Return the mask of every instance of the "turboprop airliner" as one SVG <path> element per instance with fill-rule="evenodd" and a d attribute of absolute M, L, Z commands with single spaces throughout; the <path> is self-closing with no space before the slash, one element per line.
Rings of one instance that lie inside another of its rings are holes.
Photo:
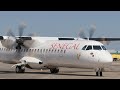
<path fill-rule="evenodd" d="M 67 38 L 49 37 L 42 37 L 18 36 L 13 37 L 11 34 L 12 37 L 6 36 L 0 36 L 0 61 L 4 63 L 14 64 L 14 65 L 10 67 L 16 67 L 15 70 L 16 73 L 23 73 L 25 72 L 25 68 L 36 69 L 50 69 L 50 72 L 53 73 L 58 73 L 59 71 L 59 67 L 79 68 L 91 68 L 95 70 L 96 74 L 96 76 L 102 76 L 102 73 L 105 67 L 109 67 L 113 61 L 112 58 L 111 54 L 108 52 L 103 44 L 97 41 L 91 40 L 81 39 L 77 40 L 74 38 Z"/>

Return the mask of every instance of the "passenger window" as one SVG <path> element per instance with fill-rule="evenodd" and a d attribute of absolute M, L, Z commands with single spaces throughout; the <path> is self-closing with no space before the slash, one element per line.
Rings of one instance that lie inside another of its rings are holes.
<path fill-rule="evenodd" d="M 86 44 L 82 49 L 83 50 L 85 50 L 87 46 Z"/>
<path fill-rule="evenodd" d="M 51 52 L 55 51 L 53 50 L 53 48 Z"/>
<path fill-rule="evenodd" d="M 64 51 L 62 50 L 59 52 L 62 53 Z"/>
<path fill-rule="evenodd" d="M 86 50 L 92 50 L 92 46 L 90 45 L 89 45 Z"/>
<path fill-rule="evenodd" d="M 39 49 L 37 49 L 37 52 L 39 52 Z"/>
<path fill-rule="evenodd" d="M 40 51 L 42 54 L 42 49 Z"/>
<path fill-rule="evenodd" d="M 100 46 L 93 46 L 93 49 L 96 50 L 102 50 Z"/>
<path fill-rule="evenodd" d="M 31 52 L 34 52 L 34 49 L 31 49 Z"/>
<path fill-rule="evenodd" d="M 26 52 L 28 52 L 28 49 L 26 49 Z"/>
<path fill-rule="evenodd" d="M 43 54 L 45 51 L 45 49 L 43 49 Z"/>
<path fill-rule="evenodd" d="M 56 53 L 56 48 L 54 52 Z"/>
<path fill-rule="evenodd" d="M 59 50 L 58 48 L 58 52 L 59 54 Z"/>
<path fill-rule="evenodd" d="M 31 49 L 29 49 L 29 52 L 31 52 Z"/>
<path fill-rule="evenodd" d="M 46 49 L 46 54 L 48 50 L 49 49 Z"/>

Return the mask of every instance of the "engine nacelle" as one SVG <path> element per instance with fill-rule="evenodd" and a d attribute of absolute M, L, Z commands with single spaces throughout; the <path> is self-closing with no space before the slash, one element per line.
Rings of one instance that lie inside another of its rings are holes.
<path fill-rule="evenodd" d="M 19 61 L 24 62 L 25 61 L 27 63 L 33 63 L 38 64 L 42 64 L 44 63 L 40 60 L 36 58 L 32 57 L 26 57 L 28 56 L 24 57 Z"/>
<path fill-rule="evenodd" d="M 13 48 L 14 47 L 16 43 L 14 42 L 16 42 L 14 38 L 6 36 L 5 35 L 3 40 L 1 40 L 2 45 L 7 48 Z"/>

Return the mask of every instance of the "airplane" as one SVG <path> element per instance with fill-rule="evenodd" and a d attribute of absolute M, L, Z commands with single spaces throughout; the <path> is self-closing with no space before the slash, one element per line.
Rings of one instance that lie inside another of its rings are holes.
<path fill-rule="evenodd" d="M 91 37 L 90 38 L 66 37 L 49 37 L 29 36 L 23 36 L 23 28 L 26 26 L 24 25 L 19 28 L 19 35 L 17 36 L 15 36 L 11 30 L 8 31 L 6 36 L 0 36 L 0 62 L 12 64 L 14 64 L 11 68 L 15 67 L 15 72 L 18 73 L 23 73 L 25 72 L 25 68 L 36 69 L 50 69 L 50 72 L 53 73 L 58 73 L 59 71 L 59 67 L 77 68 L 81 68 L 94 69 L 96 73 L 96 76 L 102 76 L 102 72 L 103 72 L 105 67 L 109 67 L 112 63 L 113 60 L 111 55 L 102 43 L 98 41 L 103 41 L 103 39 L 97 39 L 91 40 L 92 38 L 93 33 L 90 34 Z M 109 42 L 110 40 L 112 41 L 114 39 L 110 39 Z M 107 41 L 105 38 L 104 41 Z"/>
<path fill-rule="evenodd" d="M 58 73 L 59 71 L 59 67 L 78 68 L 80 68 L 95 69 L 96 75 L 97 76 L 102 76 L 102 72 L 103 72 L 105 67 L 109 67 L 112 63 L 112 58 L 111 54 L 110 54 L 102 43 L 94 40 L 88 40 L 80 38 L 79 39 L 75 38 L 65 37 L 42 37 L 24 36 L 21 35 L 17 36 L 13 35 L 10 31 L 11 36 L 0 36 L 0 62 L 12 64 L 14 64 L 11 68 L 15 67 L 15 72 L 18 73 L 23 73 L 25 72 L 25 68 L 36 69 L 50 69 L 50 72 L 53 73 Z"/>

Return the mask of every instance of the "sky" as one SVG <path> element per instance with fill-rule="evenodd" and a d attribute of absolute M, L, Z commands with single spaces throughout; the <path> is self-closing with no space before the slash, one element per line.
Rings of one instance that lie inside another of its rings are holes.
<path fill-rule="evenodd" d="M 87 37 L 89 36 L 88 32 L 89 34 L 90 26 L 93 24 L 97 25 L 96 26 L 96 30 L 93 36 L 94 37 L 120 37 L 120 11 L 0 11 L 0 35 L 6 35 L 6 33 L 9 28 L 13 31 L 15 35 L 18 35 L 18 27 L 22 22 L 26 23 L 26 27 L 24 30 L 24 34 L 22 35 L 27 35 L 31 33 L 36 33 L 38 37 L 39 36 L 51 36 L 62 37 L 60 36 L 69 37 L 78 37 L 78 33 L 80 32 L 80 28 L 84 28 L 83 29 Z M 111 49 L 120 50 L 120 41 L 111 41 L 109 45 L 105 45 L 107 49 Z"/>

